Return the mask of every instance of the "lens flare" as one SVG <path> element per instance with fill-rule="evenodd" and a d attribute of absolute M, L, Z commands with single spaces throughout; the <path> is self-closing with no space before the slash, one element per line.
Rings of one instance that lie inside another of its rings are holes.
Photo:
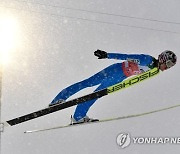
<path fill-rule="evenodd" d="M 1 64 L 5 64 L 9 62 L 11 55 L 10 57 L 11 52 L 15 50 L 17 42 L 17 39 L 16 39 L 18 35 L 17 33 L 18 31 L 18 23 L 16 19 L 12 17 L 4 16 L 5 17 L 0 16 L 0 62 Z"/>

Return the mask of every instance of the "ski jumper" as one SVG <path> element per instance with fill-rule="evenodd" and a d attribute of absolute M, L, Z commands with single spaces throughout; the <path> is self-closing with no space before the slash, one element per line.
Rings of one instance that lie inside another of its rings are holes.
<path fill-rule="evenodd" d="M 139 74 L 153 68 L 157 66 L 157 60 L 151 56 L 142 54 L 128 54 L 112 53 L 108 53 L 106 58 L 110 59 L 125 60 L 124 62 L 120 63 L 116 63 L 111 65 L 97 73 L 90 77 L 82 81 L 76 83 L 62 90 L 54 99 L 51 103 L 51 104 L 55 104 L 59 99 L 65 100 L 76 93 L 85 88 L 94 86 L 99 85 L 97 89 L 94 92 L 108 87 L 118 83 L 124 80 L 128 77 L 130 76 Z M 74 115 L 74 119 L 77 121 L 81 119 L 86 116 L 87 113 L 91 106 L 95 103 L 98 98 L 77 105 Z"/>

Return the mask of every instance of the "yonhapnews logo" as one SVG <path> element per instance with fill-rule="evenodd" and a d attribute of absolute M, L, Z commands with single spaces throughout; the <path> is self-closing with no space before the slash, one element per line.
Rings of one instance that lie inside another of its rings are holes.
<path fill-rule="evenodd" d="M 117 136 L 116 141 L 118 146 L 123 149 L 127 147 L 131 144 L 141 145 L 148 144 L 159 144 L 163 145 L 168 144 L 179 144 L 180 146 L 180 137 L 133 137 L 129 134 L 131 133 L 121 133 Z"/>

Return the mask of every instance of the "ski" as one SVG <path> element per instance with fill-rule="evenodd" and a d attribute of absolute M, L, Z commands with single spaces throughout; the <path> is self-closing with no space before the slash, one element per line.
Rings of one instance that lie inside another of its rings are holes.
<path fill-rule="evenodd" d="M 64 128 L 71 127 L 79 126 L 88 125 L 89 124 L 102 122 L 102 120 L 96 121 L 98 120 L 90 122 L 85 122 L 84 124 L 84 122 L 73 124 L 69 124 L 55 127 L 42 129 L 32 130 L 24 131 L 24 133 L 32 133 L 46 131 L 51 130 Z"/>
<path fill-rule="evenodd" d="M 21 116 L 7 121 L 2 125 L 6 126 L 11 126 L 19 124 L 36 118 L 64 109 L 75 105 L 80 104 L 87 101 L 94 99 L 99 98 L 117 91 L 129 87 L 138 83 L 154 76 L 158 74 L 159 73 L 159 69 L 157 68 L 153 68 L 155 69 L 152 69 L 139 75 L 132 77 L 124 81 L 109 87 L 99 91 L 88 94 L 84 96 L 73 99 L 65 102 L 61 104 L 54 105 L 50 107 L 33 112 L 32 113 Z"/>
<path fill-rule="evenodd" d="M 179 107 L 180 107 L 180 104 L 178 104 L 176 105 L 167 107 L 159 109 L 154 110 L 147 112 L 146 112 L 135 114 L 128 115 L 124 116 L 109 118 L 104 119 L 97 121 L 83 123 L 75 124 L 76 125 L 70 124 L 59 126 L 48 128 L 42 129 L 30 130 L 23 132 L 26 133 L 32 133 L 41 132 L 53 130 L 58 129 L 68 128 L 82 126 L 93 124 L 98 124 L 106 122 L 121 120 L 131 118 L 139 117 L 155 113 L 164 111 L 172 109 Z"/>

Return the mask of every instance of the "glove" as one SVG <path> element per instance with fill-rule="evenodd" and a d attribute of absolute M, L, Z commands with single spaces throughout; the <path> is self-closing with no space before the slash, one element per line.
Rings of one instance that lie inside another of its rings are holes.
<path fill-rule="evenodd" d="M 107 52 L 103 51 L 98 49 L 98 50 L 94 52 L 94 55 L 98 57 L 98 59 L 103 59 L 107 58 Z"/>

